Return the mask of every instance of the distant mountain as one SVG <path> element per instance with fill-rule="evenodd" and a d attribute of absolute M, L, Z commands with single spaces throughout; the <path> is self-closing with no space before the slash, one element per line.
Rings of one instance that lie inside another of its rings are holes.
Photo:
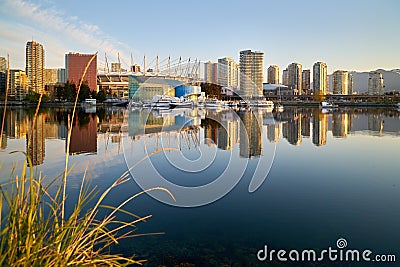
<path fill-rule="evenodd" d="M 384 91 L 386 92 L 394 90 L 400 91 L 400 69 L 389 70 L 389 71 L 381 69 L 379 69 L 375 71 L 377 71 L 382 73 L 384 81 L 385 86 L 385 90 Z M 369 72 L 358 72 L 350 71 L 349 73 L 353 74 L 354 90 L 356 92 L 360 93 L 367 92 L 368 90 L 368 86 Z M 331 92 L 332 90 L 332 77 L 333 76 L 329 75 L 329 86 Z"/>

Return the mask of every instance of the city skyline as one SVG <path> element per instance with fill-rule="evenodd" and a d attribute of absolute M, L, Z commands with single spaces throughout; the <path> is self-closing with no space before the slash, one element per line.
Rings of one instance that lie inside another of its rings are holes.
<path fill-rule="evenodd" d="M 2 16 L 0 20 L 1 56 L 11 55 L 11 68 L 24 69 L 24 44 L 32 39 L 44 45 L 46 52 L 46 68 L 63 68 L 64 55 L 70 52 L 89 53 L 99 52 L 99 67 L 104 63 L 103 56 L 106 52 L 110 62 L 116 62 L 118 51 L 121 56 L 122 67 L 128 67 L 132 52 L 135 63 L 141 64 L 144 53 L 149 58 L 166 58 L 170 55 L 174 58 L 197 58 L 203 62 L 231 56 L 238 63 L 239 51 L 249 49 L 259 50 L 265 53 L 264 66 L 277 65 L 283 68 L 292 62 L 299 62 L 306 68 L 310 68 L 315 61 L 327 62 L 329 74 L 338 69 L 345 69 L 349 71 L 368 71 L 380 68 L 388 70 L 398 68 L 400 56 L 396 51 L 399 38 L 395 33 L 400 21 L 396 13 L 400 6 L 397 1 L 387 1 L 383 4 L 378 5 L 363 1 L 342 2 L 345 5 L 314 2 L 300 3 L 290 1 L 284 4 L 256 1 L 252 1 L 246 4 L 254 7 L 249 14 L 242 14 L 241 2 L 214 3 L 211 11 L 206 2 L 188 6 L 177 2 L 167 3 L 155 1 L 150 7 L 144 3 L 120 2 L 114 5 L 96 5 L 92 2 L 57 2 L 50 0 L 25 1 L 19 0 L 14 1 L 4 0 L 0 5 Z M 117 14 L 120 20 L 103 19 L 111 14 Z M 293 28 L 293 22 L 304 24 L 300 29 Z M 319 31 L 323 41 L 317 42 Z M 270 21 L 276 21 L 276 26 L 270 26 Z M 223 11 L 229 12 L 230 16 L 223 16 Z M 166 27 L 174 30 L 165 31 Z M 135 12 L 142 9 L 146 12 Z M 145 27 L 137 27 L 142 23 Z M 376 38 L 378 32 L 381 38 Z M 133 17 L 135 24 L 131 23 Z"/>

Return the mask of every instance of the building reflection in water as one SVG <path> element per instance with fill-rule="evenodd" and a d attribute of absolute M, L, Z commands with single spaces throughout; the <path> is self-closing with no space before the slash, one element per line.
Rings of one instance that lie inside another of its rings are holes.
<path fill-rule="evenodd" d="M 301 131 L 302 127 L 301 126 L 301 118 L 298 113 L 296 108 L 292 111 L 289 110 L 287 115 L 285 119 L 288 121 L 282 125 L 282 133 L 284 138 L 287 139 L 290 144 L 297 146 L 301 144 L 302 142 L 302 138 Z"/>
<path fill-rule="evenodd" d="M 199 133 L 200 121 L 197 110 L 178 110 L 150 110 L 146 109 L 138 110 L 128 111 L 128 135 L 131 137 L 132 141 L 137 141 L 144 137 L 145 142 L 148 137 L 154 141 L 155 141 L 155 145 L 154 149 L 156 150 L 160 149 L 164 145 L 170 148 L 175 144 L 180 151 L 185 144 L 189 150 L 191 146 L 191 141 L 193 141 L 195 147 L 199 145 L 200 140 Z M 164 135 L 167 138 L 159 140 L 159 137 Z M 164 144 L 162 140 L 164 140 L 168 143 Z"/>
<path fill-rule="evenodd" d="M 26 113 L 21 109 L 17 109 L 13 110 L 8 110 L 5 117 L 3 133 L 1 143 L 1 149 L 6 149 L 7 147 L 7 139 L 15 139 L 26 138 L 27 127 L 27 123 L 28 121 Z M 3 114 L 3 111 L 1 111 L 1 114 Z"/>
<path fill-rule="evenodd" d="M 313 122 L 313 131 L 312 140 L 313 144 L 317 146 L 321 146 L 325 145 L 327 140 L 328 124 L 328 116 L 320 110 L 316 109 L 313 113 L 312 124 Z"/>
<path fill-rule="evenodd" d="M 280 137 L 280 125 L 279 123 L 275 123 L 273 124 L 268 124 L 267 127 L 267 137 L 270 142 L 278 142 Z"/>
<path fill-rule="evenodd" d="M 349 130 L 349 116 L 347 113 L 343 113 L 335 111 L 332 115 L 332 134 L 334 137 L 341 138 L 346 138 L 348 134 Z"/>
<path fill-rule="evenodd" d="M 292 145 L 301 145 L 303 137 L 312 137 L 312 143 L 317 146 L 324 146 L 327 142 L 327 135 L 329 128 L 329 122 L 328 118 L 332 118 L 332 136 L 338 138 L 346 138 L 349 134 L 353 134 L 358 132 L 381 136 L 387 134 L 400 136 L 399 112 L 378 109 L 366 110 L 361 109 L 335 110 L 324 114 L 320 109 L 310 108 L 287 108 L 281 113 L 272 113 L 257 111 L 241 111 L 227 110 L 217 111 L 196 109 L 163 111 L 139 110 L 129 111 L 126 116 L 126 110 L 97 110 L 97 114 L 88 114 L 84 112 L 78 112 L 74 121 L 72 132 L 70 150 L 70 154 L 91 153 L 97 153 L 98 145 L 97 141 L 99 135 L 114 143 L 120 143 L 124 132 L 128 134 L 132 140 L 138 140 L 143 136 L 161 133 L 184 133 L 178 138 L 184 138 L 193 136 L 196 143 L 200 143 L 200 124 L 204 130 L 205 144 L 217 146 L 220 150 L 231 150 L 238 145 L 240 156 L 248 158 L 260 156 L 262 152 L 262 137 L 264 125 L 267 138 L 270 142 L 278 142 L 281 135 Z M 40 111 L 33 126 L 34 109 L 8 108 L 6 114 L 3 135 L 1 142 L 1 149 L 6 151 L 11 139 L 23 139 L 26 152 L 34 166 L 42 164 L 45 160 L 45 140 L 50 138 L 65 140 L 68 134 L 67 119 L 72 110 L 64 109 L 52 109 Z"/>
<path fill-rule="evenodd" d="M 368 130 L 375 134 L 375 135 L 382 136 L 382 134 L 384 126 L 384 120 L 382 114 L 371 113 L 373 114 L 368 114 Z"/>
<path fill-rule="evenodd" d="M 218 137 L 222 135 L 224 133 L 219 134 L 217 133 L 225 131 L 225 129 L 219 129 L 220 127 L 219 123 L 217 120 L 210 118 L 204 118 L 206 119 L 202 120 L 202 124 L 204 128 L 204 143 L 210 147 L 215 146 L 218 144 Z"/>
<path fill-rule="evenodd" d="M 246 112 L 239 112 L 239 116 L 242 122 L 242 127 L 240 127 L 240 156 L 242 157 L 249 158 L 253 157 L 260 156 L 262 151 L 262 124 L 263 120 L 262 113 L 257 111 L 252 112 L 251 110 Z"/>
<path fill-rule="evenodd" d="M 213 146 L 217 145 L 218 148 L 224 150 L 231 150 L 235 145 L 239 143 L 239 118 L 234 111 L 230 110 L 225 110 L 218 113 L 211 112 L 207 113 L 207 117 L 203 119 L 201 124 L 204 128 L 204 140 L 205 144 L 209 146 Z"/>
<path fill-rule="evenodd" d="M 44 162 L 45 154 L 45 135 L 44 122 L 45 122 L 43 114 L 38 114 L 36 121 L 32 121 L 28 123 L 28 127 L 26 135 L 26 151 L 27 155 L 32 163 L 32 166 L 40 165 Z M 27 160 L 29 167 L 30 163 L 29 160 Z"/>
<path fill-rule="evenodd" d="M 88 114 L 83 112 L 79 113 L 75 117 L 72 129 L 70 143 L 70 147 L 69 151 L 70 155 L 73 155 L 85 153 L 90 153 L 97 154 L 97 116 L 94 114 Z"/>
<path fill-rule="evenodd" d="M 311 135 L 311 113 L 310 111 L 306 111 L 300 114 L 299 114 L 301 121 L 301 136 L 309 138 Z"/>
<path fill-rule="evenodd" d="M 224 111 L 222 112 L 221 113 L 221 124 L 219 128 L 220 130 L 218 136 L 218 148 L 222 149 L 223 150 L 229 150 L 233 149 L 234 146 L 239 143 L 239 119 L 237 115 L 233 112 L 231 111 Z"/>

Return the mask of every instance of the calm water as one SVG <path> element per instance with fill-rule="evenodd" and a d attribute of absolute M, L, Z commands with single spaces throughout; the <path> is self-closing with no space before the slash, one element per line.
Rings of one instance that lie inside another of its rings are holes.
<path fill-rule="evenodd" d="M 318 109 L 288 108 L 281 113 L 222 110 L 176 110 L 172 112 L 141 110 L 128 111 L 121 109 L 79 111 L 72 131 L 69 162 L 76 164 L 69 178 L 69 199 L 72 206 L 81 182 L 83 171 L 89 166 L 91 184 L 103 190 L 132 165 L 139 163 L 131 171 L 133 180 L 116 189 L 106 201 L 115 205 L 143 189 L 158 186 L 167 187 L 176 197 L 176 203 L 163 192 L 155 192 L 136 199 L 125 208 L 141 216 L 152 214 L 152 218 L 138 227 L 137 233 L 165 232 L 165 234 L 139 237 L 125 241 L 114 250 L 130 255 L 135 254 L 150 261 L 147 266 L 170 265 L 189 263 L 198 266 L 285 266 L 357 266 L 351 262 L 283 264 L 278 261 L 260 263 L 255 254 L 266 245 L 271 249 L 317 249 L 336 248 L 336 240 L 346 238 L 348 249 L 370 249 L 374 254 L 395 254 L 399 263 L 400 217 L 400 114 L 397 110 L 353 109 L 325 112 Z M 68 115 L 72 110 L 60 109 L 42 109 L 32 130 L 33 110 L 8 109 L 0 157 L 0 180 L 6 182 L 14 165 L 19 170 L 25 160 L 23 153 L 9 153 L 13 151 L 25 152 L 32 158 L 32 163 L 48 177 L 54 177 L 62 172 L 65 158 Z M 363 264 L 363 266 L 397 266 L 389 263 Z"/>

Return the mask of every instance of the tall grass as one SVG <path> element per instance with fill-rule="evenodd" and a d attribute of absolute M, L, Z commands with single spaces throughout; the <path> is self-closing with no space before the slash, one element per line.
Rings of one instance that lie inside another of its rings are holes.
<path fill-rule="evenodd" d="M 145 190 L 130 197 L 116 207 L 108 206 L 102 204 L 107 195 L 114 189 L 130 180 L 128 171 L 137 166 L 141 161 L 132 166 L 99 196 L 95 190 L 91 189 L 86 179 L 87 167 L 83 175 L 78 198 L 71 213 L 65 215 L 67 178 L 71 170 L 68 165 L 68 158 L 72 125 L 78 98 L 76 98 L 71 119 L 68 126 L 67 148 L 64 172 L 52 180 L 45 183 L 41 173 L 33 167 L 31 160 L 27 155 L 28 166 L 25 160 L 20 175 L 16 174 L 14 168 L 9 182 L 0 185 L 0 266 L 124 266 L 143 263 L 145 261 L 135 259 L 135 254 L 129 257 L 110 253 L 110 245 L 117 244 L 120 239 L 142 235 L 135 233 L 137 223 L 147 220 L 151 215 L 140 217 L 123 209 L 126 204 L 140 195 L 153 190 L 160 190 L 165 192 L 174 199 L 173 195 L 166 189 L 158 187 Z M 130 215 L 131 221 L 120 221 L 117 217 L 119 212 Z M 40 97 L 33 120 L 35 121 L 39 111 L 41 97 Z M 109 212 L 100 218 L 99 213 L 100 209 L 104 209 Z M 88 67 L 94 58 L 92 58 L 87 65 L 82 80 Z M 78 96 L 81 86 L 81 82 L 77 91 Z"/>
<path fill-rule="evenodd" d="M 136 260 L 134 256 L 128 257 L 109 253 L 110 244 L 117 244 L 120 239 L 144 234 L 135 234 L 136 224 L 149 219 L 151 215 L 140 217 L 122 209 L 124 205 L 138 196 L 152 190 L 163 190 L 172 196 L 169 191 L 163 188 L 152 188 L 133 195 L 116 207 L 102 205 L 103 200 L 113 189 L 129 180 L 127 171 L 103 192 L 92 207 L 87 207 L 96 196 L 96 192 L 90 189 L 86 181 L 86 170 L 83 176 L 78 198 L 74 208 L 70 215 L 66 217 L 64 222 L 61 218 L 61 212 L 63 199 L 62 192 L 62 183 L 57 184 L 61 177 L 57 177 L 46 186 L 43 182 L 43 178 L 40 173 L 34 171 L 33 167 L 29 167 L 29 173 L 25 162 L 20 175 L 16 175 L 9 183 L 1 185 L 0 209 L 4 215 L 0 231 L 0 266 L 91 266 L 95 265 L 124 266 L 132 264 L 142 264 L 144 260 Z M 122 212 L 131 216 L 131 220 L 126 222 L 117 219 L 117 212 Z M 99 220 L 98 213 L 101 208 L 109 209 L 109 213 Z M 52 196 L 49 192 L 52 186 L 58 190 Z"/>

